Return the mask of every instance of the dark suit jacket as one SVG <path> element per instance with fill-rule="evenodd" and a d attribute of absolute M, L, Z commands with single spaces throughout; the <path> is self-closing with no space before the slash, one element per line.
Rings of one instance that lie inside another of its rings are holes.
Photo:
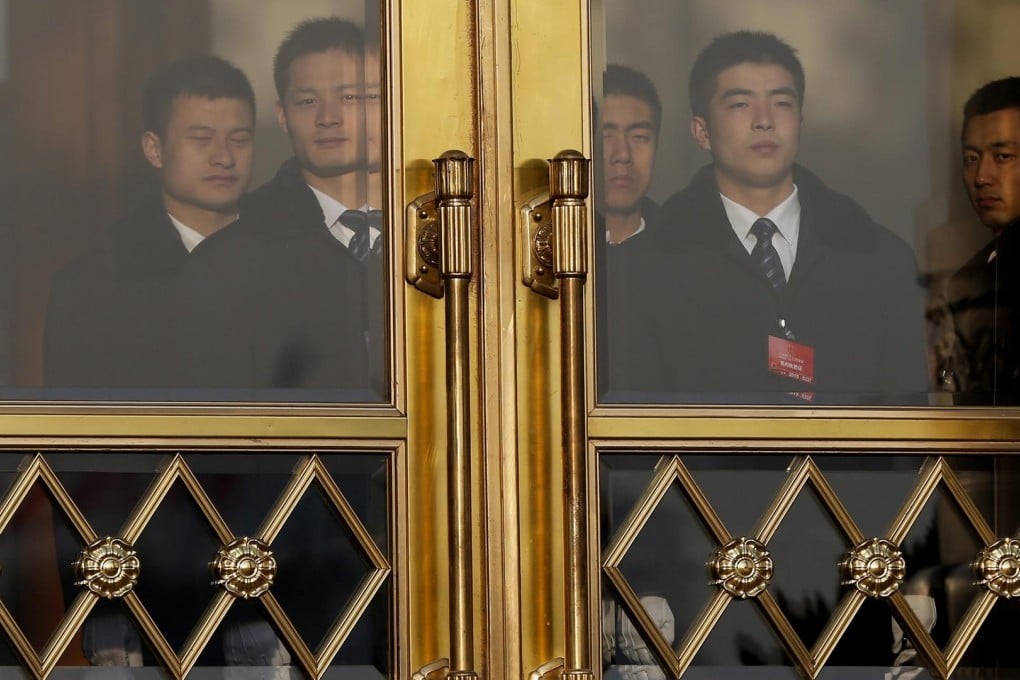
<path fill-rule="evenodd" d="M 1020 273 L 1020 225 L 1015 223 L 1005 229 L 999 237 L 980 250 L 951 277 L 947 284 L 947 298 L 953 323 L 954 343 L 947 367 L 959 392 L 957 403 L 976 405 L 1014 405 L 1020 402 Z M 988 261 L 993 250 L 997 255 Z"/>
<path fill-rule="evenodd" d="M 168 290 L 189 256 L 159 197 L 154 195 L 144 200 L 131 214 L 111 227 L 108 247 L 93 250 L 58 272 L 52 283 L 44 337 L 44 372 L 46 384 L 52 386 L 87 387 L 158 386 L 159 364 L 170 349 L 162 343 L 160 332 L 151 326 L 154 322 L 165 318 Z"/>
<path fill-rule="evenodd" d="M 631 328 L 637 308 L 648 302 L 638 297 L 633 289 L 647 266 L 651 249 L 656 244 L 652 232 L 656 223 L 659 205 L 647 197 L 642 200 L 641 213 L 645 221 L 645 230 L 618 244 L 608 244 L 605 240 L 605 222 L 602 214 L 596 214 L 595 253 L 596 257 L 597 343 L 598 370 L 597 379 L 600 394 L 612 402 L 614 393 L 629 389 L 636 373 L 635 364 L 640 362 L 640 354 L 643 350 L 639 340 L 631 346 Z"/>
<path fill-rule="evenodd" d="M 378 399 L 369 393 L 364 268 L 326 229 L 317 200 L 301 178 L 295 163 L 289 161 L 271 181 L 242 202 L 242 217 L 229 234 L 190 258 L 176 295 L 181 312 L 197 320 L 183 330 L 182 346 L 186 353 L 177 381 L 211 387 L 338 389 L 359 392 L 339 400 Z"/>
<path fill-rule="evenodd" d="M 856 202 L 827 188 L 813 175 L 799 167 L 794 171 L 802 210 L 798 252 L 784 292 L 776 293 L 733 233 L 720 198 L 711 165 L 662 207 L 652 260 L 640 282 L 640 295 L 656 302 L 635 326 L 635 341 L 645 342 L 644 361 L 636 377 L 635 400 L 664 401 L 785 402 L 792 391 L 813 391 L 818 402 L 856 403 L 877 401 L 914 402 L 927 390 L 922 298 L 912 251 L 899 237 L 872 221 Z M 768 369 L 768 336 L 780 334 L 778 319 L 784 319 L 798 342 L 814 348 L 814 382 L 811 386 L 772 374 Z"/>

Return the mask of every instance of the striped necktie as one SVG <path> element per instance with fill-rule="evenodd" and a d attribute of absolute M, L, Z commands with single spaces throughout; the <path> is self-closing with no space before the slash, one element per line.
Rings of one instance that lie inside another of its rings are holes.
<path fill-rule="evenodd" d="M 371 241 L 368 217 L 365 211 L 357 210 L 346 210 L 340 215 L 339 220 L 341 224 L 351 230 L 353 234 L 348 244 L 348 248 L 358 260 L 364 261 L 368 255 L 371 247 Z"/>
<path fill-rule="evenodd" d="M 751 227 L 751 231 L 758 241 L 751 252 L 751 257 L 777 292 L 782 292 L 786 284 L 786 275 L 778 253 L 772 243 L 772 236 L 778 229 L 772 221 L 766 218 L 758 218 Z"/>

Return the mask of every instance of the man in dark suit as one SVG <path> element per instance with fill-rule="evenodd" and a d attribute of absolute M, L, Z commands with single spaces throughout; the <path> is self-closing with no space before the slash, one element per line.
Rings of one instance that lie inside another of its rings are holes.
<path fill-rule="evenodd" d="M 603 394 L 611 401 L 620 390 L 626 390 L 634 373 L 632 365 L 643 350 L 643 339 L 634 336 L 632 313 L 634 305 L 643 303 L 632 294 L 633 280 L 645 266 L 650 242 L 649 229 L 659 205 L 647 196 L 652 183 L 662 112 L 661 102 L 655 87 L 645 75 L 627 66 L 609 64 L 603 76 L 603 97 L 599 109 L 598 124 L 601 131 L 601 161 L 598 168 L 601 190 L 596 193 L 597 208 L 596 221 L 598 235 L 596 240 L 597 274 L 599 361 L 598 380 Z"/>
<path fill-rule="evenodd" d="M 280 398 L 279 388 L 298 388 L 295 396 L 304 400 L 379 401 L 383 377 L 371 373 L 372 367 L 381 372 L 381 360 L 370 363 L 368 330 L 372 314 L 382 315 L 382 286 L 369 287 L 369 261 L 380 259 L 380 214 L 366 207 L 364 40 L 360 27 L 346 20 L 331 16 L 302 22 L 281 43 L 274 62 L 274 78 L 278 93 L 277 120 L 291 141 L 295 156 L 284 162 L 275 177 L 246 198 L 242 205 L 244 216 L 233 233 L 196 258 L 179 299 L 202 298 L 187 346 L 204 355 L 191 358 L 177 375 L 191 385 L 200 380 L 209 386 L 275 388 L 274 397 Z M 367 290 L 375 290 L 377 298 L 367 299 Z"/>
<path fill-rule="evenodd" d="M 143 95 L 144 127 L 140 145 L 148 162 L 158 172 L 159 190 L 141 201 L 133 212 L 110 229 L 109 241 L 61 271 L 53 283 L 45 334 L 45 373 L 47 385 L 84 387 L 131 386 L 161 386 L 155 380 L 168 347 L 160 342 L 161 332 L 155 329 L 168 317 L 168 287 L 178 277 L 191 252 L 203 249 L 237 219 L 239 201 L 249 185 L 252 170 L 255 105 L 253 90 L 243 72 L 214 55 L 184 58 L 165 66 L 148 78 Z"/>
<path fill-rule="evenodd" d="M 657 227 L 655 257 L 642 280 L 645 296 L 658 302 L 642 322 L 649 349 L 639 380 L 652 401 L 795 402 L 811 401 L 843 403 L 916 400 L 927 390 L 921 296 L 913 253 L 900 238 L 874 222 L 856 202 L 827 188 L 817 177 L 795 164 L 802 121 L 804 71 L 792 48 L 771 34 L 743 31 L 717 37 L 696 59 L 690 78 L 691 130 L 697 144 L 712 155 L 713 163 L 699 171 L 691 183 L 663 206 Z"/>
<path fill-rule="evenodd" d="M 941 375 L 944 383 L 958 393 L 957 402 L 978 405 L 1014 405 L 1020 402 L 1020 285 L 1017 274 L 1020 269 L 1020 234 L 1017 225 L 1020 220 L 1020 77 L 1011 77 L 988 83 L 976 91 L 965 104 L 963 128 L 961 133 L 963 178 L 971 202 L 981 222 L 992 231 L 993 238 L 953 275 L 947 285 L 947 298 L 953 325 L 953 348 Z"/>

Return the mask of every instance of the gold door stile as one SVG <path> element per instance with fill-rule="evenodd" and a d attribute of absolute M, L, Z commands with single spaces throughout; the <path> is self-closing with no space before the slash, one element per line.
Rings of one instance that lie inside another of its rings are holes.
<path fill-rule="evenodd" d="M 409 551 L 415 565 L 408 608 L 412 673 L 446 657 L 455 665 L 468 658 L 483 677 L 486 671 L 479 661 L 484 660 L 485 572 L 481 546 L 484 540 L 481 489 L 482 465 L 470 465 L 470 477 L 454 481 L 448 473 L 451 465 L 447 413 L 446 365 L 445 310 L 452 289 L 457 289 L 458 315 L 467 319 L 466 336 L 459 341 L 469 349 L 469 364 L 456 367 L 468 378 L 466 391 L 468 422 L 458 425 L 468 451 L 482 452 L 480 437 L 479 381 L 472 378 L 480 373 L 477 275 L 472 279 L 455 279 L 446 292 L 447 301 L 434 299 L 407 285 L 402 286 L 407 309 L 406 328 L 409 415 L 408 447 L 413 461 L 409 479 L 410 506 L 420 519 L 420 529 L 409 536 Z M 476 102 L 476 3 L 470 0 L 437 0 L 429 3 L 403 2 L 400 38 L 405 57 L 402 63 L 402 95 L 404 192 L 401 209 L 433 189 L 432 160 L 448 149 L 462 149 L 469 157 L 477 157 L 478 128 Z M 459 518 L 469 531 L 471 549 L 466 573 L 471 575 L 468 601 L 456 603 L 462 616 L 471 620 L 470 630 L 451 630 L 451 576 L 453 545 L 446 512 L 458 487 L 467 494 L 465 506 L 471 514 Z"/>
<path fill-rule="evenodd" d="M 521 665 L 521 589 L 519 569 L 521 554 L 518 530 L 519 494 L 517 484 L 519 435 L 518 430 L 517 372 L 515 334 L 516 269 L 514 221 L 506 217 L 515 214 L 513 187 L 511 67 L 511 43 L 508 32 L 511 3 L 504 0 L 484 0 L 476 3 L 477 47 L 477 113 L 481 134 L 477 159 L 481 165 L 476 196 L 480 269 L 484 274 L 477 278 L 480 302 L 481 341 L 479 346 L 481 399 L 479 414 L 483 427 L 479 459 L 484 488 L 483 504 L 484 530 L 482 566 L 487 574 L 484 662 L 490 678 L 523 678 L 526 674 Z"/>
<path fill-rule="evenodd" d="M 518 430 L 517 479 L 519 518 L 521 608 L 520 612 L 521 678 L 565 655 L 565 574 L 562 433 L 560 395 L 560 354 L 559 304 L 535 293 L 521 285 L 519 270 L 512 287 L 517 292 L 514 330 L 517 347 Z M 586 32 L 587 1 L 574 0 L 552 3 L 536 0 L 516 0 L 510 3 L 509 24 L 512 68 L 514 203 L 519 208 L 536 194 L 548 190 L 548 160 L 567 147 L 577 149 L 586 157 L 590 157 L 588 98 L 588 42 Z"/>

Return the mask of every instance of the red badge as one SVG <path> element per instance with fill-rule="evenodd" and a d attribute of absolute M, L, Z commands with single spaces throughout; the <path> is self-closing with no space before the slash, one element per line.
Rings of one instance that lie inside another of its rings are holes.
<path fill-rule="evenodd" d="M 814 351 L 813 347 L 770 335 L 768 339 L 768 366 L 771 373 L 793 379 L 808 384 L 814 384 Z M 810 400 L 814 397 L 812 393 L 796 393 L 796 396 Z"/>

